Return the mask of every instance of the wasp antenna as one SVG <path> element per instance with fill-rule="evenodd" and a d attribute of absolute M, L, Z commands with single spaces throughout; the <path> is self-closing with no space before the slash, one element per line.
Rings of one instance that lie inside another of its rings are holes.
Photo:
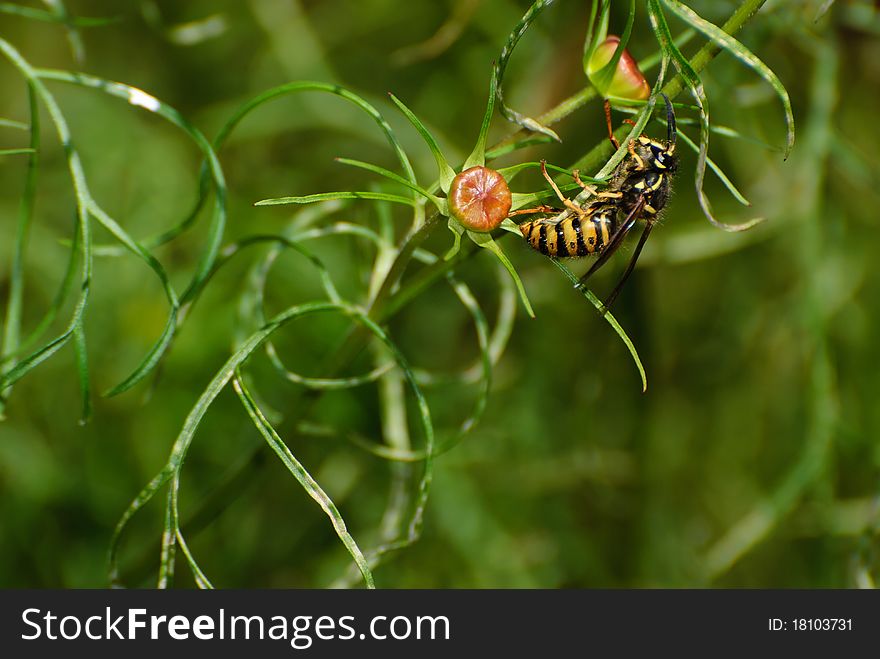
<path fill-rule="evenodd" d="M 667 141 L 670 147 L 675 145 L 677 131 L 674 111 L 671 102 L 666 94 L 661 93 L 666 106 L 667 120 Z"/>

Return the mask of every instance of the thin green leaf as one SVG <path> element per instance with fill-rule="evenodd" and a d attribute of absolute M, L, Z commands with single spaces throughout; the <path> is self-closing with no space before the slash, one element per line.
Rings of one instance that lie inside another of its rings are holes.
<path fill-rule="evenodd" d="M 215 203 L 206 243 L 201 253 L 194 273 L 185 291 L 180 297 L 181 304 L 193 301 L 200 291 L 204 280 L 211 271 L 223 238 L 227 214 L 226 204 L 227 190 L 221 166 L 214 150 L 203 134 L 186 121 L 176 109 L 140 89 L 127 85 L 80 73 L 75 74 L 65 71 L 41 69 L 35 72 L 42 79 L 53 80 L 99 90 L 126 101 L 130 104 L 156 114 L 179 128 L 198 146 L 207 162 L 211 180 L 215 193 Z"/>
<path fill-rule="evenodd" d="M 545 190 L 533 193 L 511 193 L 512 203 L 511 209 L 516 210 L 537 204 L 542 201 L 549 199 L 557 199 L 555 191 L 551 190 Z M 583 189 L 576 183 L 571 183 L 558 186 L 560 191 L 564 192 Z M 562 171 L 569 173 L 566 169 Z"/>
<path fill-rule="evenodd" d="M 255 202 L 254 206 L 265 206 L 299 204 L 308 204 L 335 199 L 361 199 L 392 202 L 412 206 L 417 203 L 414 199 L 392 194 L 369 191 L 354 192 L 350 191 L 340 191 L 307 195 L 267 199 Z"/>
<path fill-rule="evenodd" d="M 23 155 L 27 155 L 32 154 L 36 151 L 31 148 L 13 148 L 9 149 L 0 149 L 0 156 Z"/>
<path fill-rule="evenodd" d="M 91 391 L 85 333 L 82 322 L 82 318 L 79 318 L 73 330 L 73 342 L 76 359 L 76 364 L 80 388 L 82 401 L 80 421 L 80 425 L 84 425 L 89 419 L 91 415 Z"/>
<path fill-rule="evenodd" d="M 434 449 L 434 436 L 429 409 L 415 379 L 404 358 L 382 329 L 356 308 L 342 304 L 326 302 L 314 302 L 292 307 L 276 316 L 264 326 L 247 338 L 217 373 L 190 412 L 172 448 L 166 465 L 142 490 L 124 512 L 114 531 L 109 552 L 109 572 L 112 583 L 118 584 L 118 554 L 122 535 L 132 517 L 150 501 L 161 488 L 173 478 L 177 479 L 196 432 L 209 408 L 229 382 L 235 377 L 240 367 L 274 332 L 295 319 L 312 314 L 333 312 L 342 313 L 357 320 L 387 346 L 409 381 L 416 399 L 425 435 L 425 445 L 428 455 L 419 489 L 419 498 L 410 526 L 410 536 L 417 535 L 420 528 L 433 474 L 433 468 L 430 456 Z"/>
<path fill-rule="evenodd" d="M 695 187 L 699 203 L 704 214 L 713 225 L 723 230 L 733 232 L 747 230 L 759 223 L 762 219 L 752 220 L 739 224 L 729 224 L 721 222 L 714 217 L 709 200 L 703 189 L 708 155 L 709 129 L 708 101 L 700 77 L 675 44 L 664 15 L 659 0 L 648 0 L 648 7 L 652 28 L 658 41 L 669 56 L 699 108 L 700 128 L 700 143 L 695 173 Z"/>
<path fill-rule="evenodd" d="M 489 95 L 486 110 L 477 141 L 473 150 L 465 162 L 462 169 L 466 170 L 472 167 L 485 165 L 485 154 L 489 128 L 494 108 L 494 103 L 497 92 L 497 72 L 493 66 L 490 83 Z"/>
<path fill-rule="evenodd" d="M 318 483 L 296 458 L 263 414 L 248 391 L 238 372 L 233 382 L 233 387 L 253 423 L 275 453 L 312 499 L 319 505 L 330 520 L 338 536 L 360 570 L 367 588 L 375 588 L 374 579 L 363 553 L 349 532 L 344 521 L 335 504 Z"/>
<path fill-rule="evenodd" d="M 738 202 L 746 206 L 751 206 L 751 203 L 747 200 L 723 171 L 712 159 L 707 157 L 707 163 L 710 169 L 715 173 L 731 194 Z M 699 148 L 684 132 L 678 131 L 678 138 L 686 143 L 695 153 L 699 153 Z"/>
<path fill-rule="evenodd" d="M 521 38 L 542 11 L 553 4 L 554 0 L 536 0 L 530 7 L 509 35 L 494 68 L 494 75 L 497 80 L 497 97 L 500 112 L 507 120 L 520 126 L 530 131 L 540 133 L 557 142 L 562 142 L 556 132 L 536 120 L 515 111 L 505 104 L 503 96 L 503 79 L 510 56 Z"/>
<path fill-rule="evenodd" d="M 508 183 L 521 172 L 527 169 L 541 169 L 541 162 L 526 162 L 497 170 L 505 179 Z M 548 170 L 572 176 L 572 171 L 547 163 L 546 167 Z M 602 184 L 604 180 L 584 176 L 580 176 L 581 180 L 592 183 Z"/>
<path fill-rule="evenodd" d="M 190 125 L 175 109 L 139 89 L 126 85 L 83 74 L 72 74 L 65 71 L 39 70 L 34 73 L 42 79 L 49 79 L 99 90 L 160 116 L 184 131 L 199 146 L 207 160 L 216 194 L 216 200 L 206 245 L 201 254 L 194 274 L 185 292 L 179 299 L 161 265 L 145 247 L 130 237 L 89 195 L 83 175 L 84 199 L 89 213 L 109 230 L 125 248 L 140 258 L 158 275 L 170 304 L 169 317 L 165 330 L 145 357 L 130 375 L 110 391 L 118 394 L 130 388 L 148 375 L 155 368 L 170 345 L 176 328 L 177 312 L 180 305 L 195 298 L 212 269 L 224 232 L 226 216 L 226 187 L 219 161 L 211 146 L 201 133 Z"/>
<path fill-rule="evenodd" d="M 392 101 L 404 115 L 424 140 L 431 151 L 437 164 L 440 186 L 443 191 L 448 193 L 452 181 L 456 173 L 449 164 L 442 152 L 435 138 L 413 112 L 401 101 L 394 94 L 389 92 L 389 96 Z"/>
<path fill-rule="evenodd" d="M 430 193 L 416 184 L 382 167 L 361 161 L 341 157 L 337 157 L 335 161 L 351 166 L 370 171 L 402 185 L 416 192 L 429 200 L 440 210 L 445 207 L 441 200 L 437 196 Z"/>
<path fill-rule="evenodd" d="M 516 285 L 521 300 L 529 316 L 534 319 L 535 315 L 521 280 L 516 270 L 508 258 L 494 240 L 492 239 L 491 234 L 468 231 L 468 236 L 480 247 L 486 249 L 495 255 L 503 265 L 510 275 Z"/>
<path fill-rule="evenodd" d="M 606 309 L 602 303 L 588 288 L 582 286 L 578 289 L 590 302 L 608 322 L 624 343 L 629 351 L 638 370 L 641 378 L 643 392 L 647 391 L 647 380 L 646 373 L 634 344 L 612 314 Z M 580 280 L 558 259 L 550 259 L 553 264 L 564 274 L 576 288 Z"/>
<path fill-rule="evenodd" d="M 461 245 L 461 238 L 465 230 L 463 226 L 458 222 L 454 218 L 450 217 L 447 222 L 447 226 L 450 232 L 453 234 L 454 240 L 452 247 L 448 250 L 444 256 L 444 260 L 450 260 L 459 253 Z"/>
<path fill-rule="evenodd" d="M 36 91 L 32 82 L 27 84 L 30 116 L 30 148 L 26 150 L 30 155 L 23 193 L 19 205 L 18 220 L 15 244 L 9 275 L 9 293 L 7 301 L 4 329 L 0 346 L 0 359 L 16 354 L 19 349 L 22 318 L 24 283 L 24 260 L 31 229 L 36 191 L 39 161 L 38 152 L 40 145 L 40 132 L 39 109 Z M 9 389 L 0 388 L 0 420 L 4 417 L 6 400 L 10 393 Z M 4 368 L 0 369 L 0 376 L 9 370 L 4 361 Z"/>
<path fill-rule="evenodd" d="M 10 43 L 0 37 L 0 51 L 24 77 L 35 94 L 45 105 L 60 141 L 64 147 L 67 166 L 71 179 L 76 205 L 81 271 L 80 294 L 67 327 L 60 335 L 26 357 L 7 372 L 0 374 L 0 392 L 59 350 L 73 335 L 75 331 L 81 331 L 83 318 L 89 297 L 92 268 L 91 233 L 89 210 L 90 197 L 81 161 L 73 145 L 69 128 L 57 102 L 38 78 L 37 73 Z"/>
<path fill-rule="evenodd" d="M 85 49 L 82 37 L 77 26 L 62 0 L 43 0 L 43 4 L 47 6 L 52 14 L 57 18 L 57 22 L 64 26 L 73 57 L 78 64 L 82 64 L 85 60 Z"/>
<path fill-rule="evenodd" d="M 13 120 L 5 119 L 0 117 L 0 127 L 12 128 L 26 131 L 29 130 L 29 125 L 25 123 Z"/>
<path fill-rule="evenodd" d="M 155 343 L 134 370 L 121 382 L 104 393 L 104 397 L 112 397 L 120 394 L 130 389 L 153 371 L 165 353 L 174 338 L 178 316 L 178 308 L 174 307 L 169 315 L 162 333 Z"/>
<path fill-rule="evenodd" d="M 177 539 L 177 543 L 185 557 L 193 575 L 197 587 L 201 589 L 214 589 L 213 585 L 203 572 L 195 560 L 182 534 L 182 532 L 179 528 L 176 535 Z"/>
<path fill-rule="evenodd" d="M 176 488 L 170 487 L 166 497 L 166 506 L 165 523 L 161 540 L 161 548 L 159 570 L 157 585 L 157 589 L 167 589 L 173 582 L 175 570 L 175 563 L 177 534 L 176 529 L 176 513 L 175 496 Z"/>
<path fill-rule="evenodd" d="M 773 71 L 738 40 L 710 22 L 705 20 L 678 0 L 663 0 L 664 4 L 674 13 L 687 23 L 707 36 L 716 44 L 744 63 L 770 84 L 783 104 L 787 128 L 786 144 L 784 152 L 784 158 L 788 158 L 794 143 L 795 134 L 794 127 L 794 119 L 789 95 L 785 87 Z"/>
<path fill-rule="evenodd" d="M 588 27 L 585 38 L 582 59 L 583 73 L 588 74 L 589 63 L 597 47 L 606 39 L 609 21 L 610 4 L 610 0 L 600 0 L 598 12 L 598 25 L 596 21 L 597 17 L 597 2 L 594 0 L 591 6 L 591 12 Z"/>

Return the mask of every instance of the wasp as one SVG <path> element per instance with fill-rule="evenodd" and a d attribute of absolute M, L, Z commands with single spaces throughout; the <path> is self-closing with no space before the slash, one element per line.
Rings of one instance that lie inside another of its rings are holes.
<path fill-rule="evenodd" d="M 644 220 L 645 227 L 624 274 L 604 304 L 607 309 L 613 303 L 634 268 L 645 243 L 669 197 L 672 179 L 678 169 L 678 157 L 676 153 L 676 126 L 674 112 L 669 98 L 663 95 L 666 106 L 667 122 L 667 136 L 665 144 L 642 135 L 627 145 L 628 153 L 614 171 L 606 190 L 597 191 L 581 181 L 577 171 L 573 172 L 574 180 L 591 194 L 589 204 L 583 205 L 564 196 L 550 176 L 542 162 L 542 173 L 566 208 L 560 210 L 545 206 L 514 213 L 556 212 L 558 217 L 536 219 L 520 224 L 519 229 L 532 248 L 548 256 L 558 258 L 597 255 L 597 259 L 578 283 L 579 289 L 615 253 L 639 220 Z"/>

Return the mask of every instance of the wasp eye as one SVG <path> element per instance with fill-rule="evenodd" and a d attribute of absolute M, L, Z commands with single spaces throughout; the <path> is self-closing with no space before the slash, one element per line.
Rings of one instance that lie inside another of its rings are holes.
<path fill-rule="evenodd" d="M 649 189 L 653 189 L 657 183 L 659 179 L 659 173 L 652 171 L 646 173 L 644 180 L 645 186 Z"/>

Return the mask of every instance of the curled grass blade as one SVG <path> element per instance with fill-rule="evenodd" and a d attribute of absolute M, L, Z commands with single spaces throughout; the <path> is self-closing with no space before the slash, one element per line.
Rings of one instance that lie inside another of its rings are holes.
<path fill-rule="evenodd" d="M 30 155 L 35 153 L 35 150 L 32 148 L 12 148 L 8 149 L 0 149 L 0 156 L 25 155 Z"/>
<path fill-rule="evenodd" d="M 36 91 L 32 82 L 27 83 L 30 118 L 30 142 L 28 167 L 19 208 L 15 244 L 9 275 L 9 292 L 7 302 L 4 329 L 0 345 L 0 359 L 16 354 L 20 346 L 24 284 L 24 260 L 29 238 L 33 215 L 39 164 L 40 133 L 39 108 Z M 4 417 L 6 400 L 10 393 L 9 389 L 0 388 L 0 420 Z M 4 367 L 0 371 L 0 376 L 9 369 L 4 362 Z M 76 248 L 72 247 L 72 256 Z M 13 367 L 15 362 L 10 362 Z"/>
<path fill-rule="evenodd" d="M 374 579 L 363 553 L 349 532 L 343 519 L 336 506 L 332 500 L 296 458 L 263 414 L 237 374 L 233 382 L 233 387 L 242 404 L 258 430 L 285 466 L 296 479 L 311 498 L 316 501 L 330 520 L 336 533 L 351 556 L 361 573 L 365 584 L 370 589 L 375 588 Z"/>
<path fill-rule="evenodd" d="M 536 0 L 530 7 L 510 33 L 497 61 L 494 68 L 494 74 L 497 81 L 497 89 L 496 93 L 500 113 L 509 121 L 516 124 L 529 131 L 542 134 L 555 141 L 562 142 L 556 132 L 534 119 L 515 111 L 506 104 L 503 97 L 503 80 L 508 62 L 518 42 L 542 11 L 553 4 L 554 0 Z"/>
<path fill-rule="evenodd" d="M 407 379 L 417 400 L 419 412 L 425 435 L 425 445 L 428 456 L 419 489 L 418 501 L 410 526 L 410 536 L 418 536 L 433 474 L 433 467 L 430 456 L 434 449 L 434 434 L 428 405 L 404 357 L 383 330 L 358 309 L 347 305 L 328 302 L 312 302 L 288 308 L 246 339 L 216 374 L 188 415 L 172 448 L 166 465 L 135 498 L 124 512 L 113 534 L 109 556 L 109 572 L 112 583 L 118 583 L 118 553 L 122 535 L 132 517 L 150 501 L 160 489 L 173 478 L 178 478 L 194 436 L 204 416 L 219 394 L 236 375 L 242 365 L 274 332 L 295 319 L 318 313 L 342 313 L 357 320 L 388 347 Z"/>
<path fill-rule="evenodd" d="M 204 135 L 185 120 L 177 110 L 149 94 L 135 87 L 85 74 L 53 70 L 41 69 L 36 71 L 41 79 L 52 80 L 100 90 L 110 95 L 127 101 L 130 105 L 142 108 L 163 118 L 182 130 L 196 145 L 206 159 L 216 198 L 207 237 L 206 244 L 201 253 L 194 273 L 185 291 L 180 297 L 180 304 L 192 301 L 200 291 L 203 281 L 211 271 L 223 238 L 227 214 L 226 204 L 227 190 L 224 175 L 215 151 Z M 148 372 L 140 373 L 139 379 L 147 376 Z"/>
<path fill-rule="evenodd" d="M 153 371 L 171 344 L 178 320 L 178 310 L 181 304 L 191 301 L 197 294 L 211 271 L 221 243 L 226 221 L 226 191 L 225 182 L 219 162 L 211 146 L 203 135 L 193 127 L 173 108 L 135 87 L 83 74 L 41 69 L 36 72 L 41 79 L 53 80 L 99 90 L 160 116 L 185 132 L 198 146 L 207 160 L 216 195 L 213 217 L 208 231 L 207 244 L 203 249 L 194 273 L 186 290 L 178 299 L 161 265 L 144 246 L 133 239 L 87 194 L 86 199 L 89 213 L 109 230 L 125 248 L 143 260 L 159 277 L 171 306 L 165 330 L 134 371 L 119 384 L 109 390 L 108 395 L 116 395 L 131 388 Z"/>
<path fill-rule="evenodd" d="M 712 159 L 707 157 L 707 163 L 709 167 L 716 175 L 736 200 L 743 205 L 748 206 L 752 205 L 737 188 L 724 172 Z M 685 142 L 695 153 L 699 154 L 699 146 L 691 140 L 682 130 L 677 133 L 679 139 Z"/>
<path fill-rule="evenodd" d="M 77 212 L 76 226 L 79 233 L 81 279 L 80 294 L 67 327 L 61 334 L 24 358 L 10 370 L 0 375 L 0 393 L 63 347 L 76 331 L 81 331 L 83 318 L 89 297 L 92 268 L 91 233 L 89 210 L 89 193 L 81 161 L 73 145 L 70 131 L 65 118 L 55 99 L 39 78 L 36 71 L 9 42 L 0 37 L 0 51 L 22 75 L 36 96 L 46 107 L 59 139 L 65 151 L 66 161 L 73 189 Z M 84 400 L 83 409 L 89 404 Z"/>
<path fill-rule="evenodd" d="M 79 242 L 81 234 L 75 222 L 72 241 L 64 276 L 54 297 L 49 307 L 35 326 L 26 336 L 19 341 L 17 350 L 0 357 L 0 365 L 8 364 L 20 358 L 26 349 L 30 348 L 51 325 L 56 318 L 73 285 L 77 271 L 77 258 L 80 251 Z"/>
<path fill-rule="evenodd" d="M 445 192 L 448 192 L 455 174 L 455 172 L 449 164 L 442 152 L 435 138 L 413 112 L 401 101 L 394 94 L 389 92 L 389 96 L 392 101 L 421 136 L 429 148 L 436 161 L 441 189 Z"/>
<path fill-rule="evenodd" d="M 384 133 L 402 166 L 408 180 L 415 183 L 415 176 L 409 161 L 392 130 L 379 112 L 370 104 L 359 96 L 337 85 L 319 82 L 298 81 L 285 84 L 268 90 L 243 104 L 222 127 L 213 142 L 214 151 L 219 152 L 235 129 L 246 116 L 265 103 L 287 95 L 302 92 L 320 92 L 338 96 L 350 102 L 363 111 L 375 121 Z M 198 199 L 189 213 L 182 221 L 160 234 L 144 240 L 145 245 L 155 247 L 169 242 L 186 231 L 195 223 L 208 195 L 211 171 L 210 160 L 203 166 L 200 178 Z M 118 255 L 119 252 L 102 245 L 96 247 L 96 253 L 103 255 Z"/>
<path fill-rule="evenodd" d="M 639 372 L 641 380 L 643 393 L 647 390 L 647 380 L 646 373 L 636 349 L 632 341 L 628 336 L 623 328 L 609 311 L 605 309 L 601 301 L 586 287 L 580 287 L 579 290 L 590 303 L 596 308 L 618 335 L 626 346 Z M 557 259 L 550 259 L 553 264 L 565 275 L 574 286 L 577 286 L 579 282 L 578 278 L 562 263 Z"/>
<path fill-rule="evenodd" d="M 788 158 L 794 143 L 795 134 L 793 114 L 789 95 L 785 87 L 773 71 L 739 41 L 712 23 L 704 19 L 691 9 L 678 0 L 661 0 L 665 6 L 692 27 L 706 35 L 712 41 L 738 59 L 760 76 L 773 88 L 782 103 L 785 115 L 787 130 L 784 158 Z"/>

